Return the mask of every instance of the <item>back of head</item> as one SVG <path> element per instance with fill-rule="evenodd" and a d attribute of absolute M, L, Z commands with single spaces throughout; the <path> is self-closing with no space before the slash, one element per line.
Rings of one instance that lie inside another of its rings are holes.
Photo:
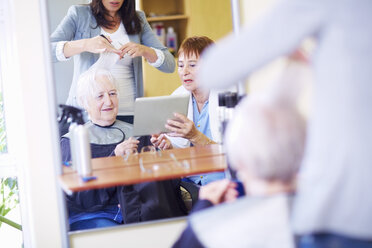
<path fill-rule="evenodd" d="M 197 57 L 199 57 L 206 48 L 215 43 L 214 42 L 214 41 L 209 38 L 205 36 L 193 36 L 188 38 L 187 38 L 181 43 L 180 48 L 178 52 L 178 57 L 182 52 L 185 56 L 186 57 L 190 57 L 193 53 Z"/>
<path fill-rule="evenodd" d="M 229 124 L 226 135 L 226 146 L 229 159 L 233 167 L 242 173 L 247 172 L 252 176 L 258 179 L 266 181 L 278 181 L 286 183 L 292 180 L 299 168 L 303 155 L 305 139 L 305 122 L 296 109 L 287 104 L 270 100 L 267 98 L 253 95 L 241 102 L 236 109 L 235 115 Z"/>
<path fill-rule="evenodd" d="M 112 75 L 109 71 L 105 69 L 96 68 L 92 68 L 87 71 L 81 74 L 77 83 L 76 96 L 78 105 L 83 108 L 87 110 L 88 108 L 88 100 L 93 97 L 97 93 L 100 88 L 100 84 L 99 79 L 101 77 L 107 77 L 112 84 L 117 90 L 117 87 L 114 79 Z"/>

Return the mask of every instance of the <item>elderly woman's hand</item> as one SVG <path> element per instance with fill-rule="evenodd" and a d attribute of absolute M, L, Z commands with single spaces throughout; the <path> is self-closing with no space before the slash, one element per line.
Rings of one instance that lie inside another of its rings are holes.
<path fill-rule="evenodd" d="M 161 149 L 162 150 L 171 149 L 173 148 L 171 143 L 169 139 L 164 135 L 166 134 L 153 134 L 150 140 L 153 145 L 157 148 Z"/>
<path fill-rule="evenodd" d="M 210 201 L 213 205 L 216 205 L 225 202 L 231 202 L 235 200 L 238 196 L 238 192 L 236 189 L 236 183 L 232 182 L 227 179 L 216 181 L 215 181 L 201 187 L 199 193 L 199 199 L 202 200 L 206 200 Z"/>
<path fill-rule="evenodd" d="M 134 149 L 137 150 L 139 141 L 135 139 L 132 137 L 129 138 L 129 139 L 117 145 L 114 151 L 115 155 L 118 156 L 123 156 L 128 153 L 131 153 Z"/>
<path fill-rule="evenodd" d="M 118 50 L 121 50 L 120 58 L 124 57 L 125 54 L 127 54 L 133 58 L 141 56 L 145 57 L 150 63 L 154 63 L 158 58 L 156 52 L 151 48 L 137 43 L 131 42 L 129 42 L 125 44 Z"/>

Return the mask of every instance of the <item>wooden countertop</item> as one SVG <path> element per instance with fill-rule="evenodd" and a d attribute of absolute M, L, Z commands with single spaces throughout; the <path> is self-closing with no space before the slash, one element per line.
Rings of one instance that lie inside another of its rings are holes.
<path fill-rule="evenodd" d="M 92 159 L 92 167 L 93 171 L 92 175 L 98 178 L 88 182 L 84 182 L 77 173 L 70 168 L 64 168 L 64 174 L 60 176 L 60 182 L 63 189 L 66 193 L 70 193 L 79 191 L 109 187 L 121 185 L 127 185 L 157 180 L 157 181 L 183 177 L 198 174 L 211 172 L 224 171 L 227 165 L 224 153 L 220 145 L 202 146 L 168 150 L 154 153 L 148 152 L 128 156 L 126 160 L 122 157 L 118 156 L 114 157 L 108 157 Z M 140 164 L 140 158 L 142 161 L 142 170 Z"/>

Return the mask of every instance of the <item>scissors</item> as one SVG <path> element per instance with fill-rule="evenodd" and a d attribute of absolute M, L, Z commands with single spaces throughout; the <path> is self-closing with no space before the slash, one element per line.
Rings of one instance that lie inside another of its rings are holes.
<path fill-rule="evenodd" d="M 111 43 L 107 37 L 105 35 L 101 34 L 99 35 L 104 38 L 109 42 Z"/>

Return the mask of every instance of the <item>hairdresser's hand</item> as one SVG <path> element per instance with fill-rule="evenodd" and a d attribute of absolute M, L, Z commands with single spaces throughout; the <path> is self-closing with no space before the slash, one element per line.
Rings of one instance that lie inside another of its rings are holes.
<path fill-rule="evenodd" d="M 185 138 L 190 140 L 195 138 L 198 134 L 199 132 L 196 128 L 193 122 L 193 121 L 190 120 L 185 116 L 179 113 L 174 113 L 174 119 L 171 119 L 167 120 L 167 124 L 164 126 L 171 132 L 167 134 L 172 137 L 180 137 Z"/>
<path fill-rule="evenodd" d="M 299 62 L 307 64 L 309 63 L 309 57 L 303 49 L 299 48 L 300 49 L 297 49 L 288 56 L 289 60 L 292 61 Z"/>
<path fill-rule="evenodd" d="M 150 140 L 153 145 L 157 148 L 161 149 L 162 150 L 171 149 L 173 148 L 171 143 L 169 139 L 164 135 L 166 134 L 153 134 Z"/>
<path fill-rule="evenodd" d="M 131 137 L 129 139 L 117 145 L 114 151 L 115 155 L 118 156 L 123 156 L 128 153 L 131 153 L 134 149 L 137 150 L 139 141 Z"/>
<path fill-rule="evenodd" d="M 111 52 L 118 54 L 120 57 L 121 51 L 117 49 L 116 49 L 111 45 L 112 41 L 107 35 L 106 38 L 105 38 L 101 36 L 95 36 L 97 37 L 90 38 L 85 40 L 85 50 L 88 52 L 94 53 Z"/>
<path fill-rule="evenodd" d="M 137 43 L 131 42 L 129 42 L 125 44 L 119 49 L 121 51 L 120 58 L 124 57 L 125 54 L 127 54 L 133 58 L 141 56 L 146 58 L 150 63 L 154 63 L 158 58 L 155 51 L 151 48 Z"/>
<path fill-rule="evenodd" d="M 199 193 L 199 199 L 202 200 L 208 200 L 215 205 L 225 202 L 230 202 L 234 201 L 238 197 L 238 193 L 236 189 L 236 183 L 230 181 L 226 179 L 222 180 L 221 180 L 209 183 L 209 184 L 201 187 Z"/>

